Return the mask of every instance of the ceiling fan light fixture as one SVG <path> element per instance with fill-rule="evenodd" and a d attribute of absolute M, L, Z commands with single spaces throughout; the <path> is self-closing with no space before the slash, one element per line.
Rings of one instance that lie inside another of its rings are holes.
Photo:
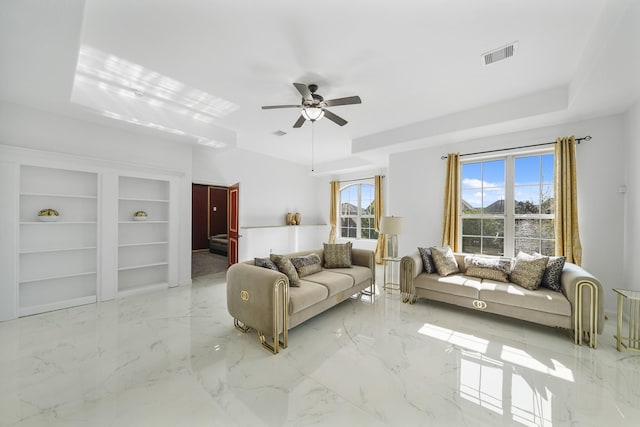
<path fill-rule="evenodd" d="M 314 121 L 320 120 L 324 115 L 324 110 L 320 108 L 314 107 L 307 107 L 302 109 L 302 113 L 303 117 L 307 120 Z"/>

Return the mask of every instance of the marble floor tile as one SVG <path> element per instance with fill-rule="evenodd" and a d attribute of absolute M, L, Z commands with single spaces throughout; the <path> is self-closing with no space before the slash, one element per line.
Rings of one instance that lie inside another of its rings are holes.
<path fill-rule="evenodd" d="M 402 304 L 398 292 L 380 291 L 375 298 L 352 298 L 289 331 L 289 347 L 275 356 L 262 349 L 255 333 L 237 332 L 226 309 L 225 274 L 219 273 L 196 278 L 192 286 L 174 288 L 98 304 L 88 305 L 0 323 L 0 426 L 311 426 L 604 426 L 637 426 L 640 415 L 640 353 L 615 351 L 614 320 L 607 321 L 597 349 L 574 345 L 565 331 L 419 299 L 414 305 Z"/>

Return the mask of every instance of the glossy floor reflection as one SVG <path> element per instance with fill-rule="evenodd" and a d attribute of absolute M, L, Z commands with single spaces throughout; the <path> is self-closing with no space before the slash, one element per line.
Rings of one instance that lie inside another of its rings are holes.
<path fill-rule="evenodd" d="M 640 353 L 615 351 L 614 320 L 608 320 L 597 350 L 575 346 L 562 331 L 422 300 L 413 305 L 402 304 L 398 292 L 382 292 L 374 301 L 352 298 L 290 331 L 288 348 L 275 356 L 262 349 L 254 332 L 243 334 L 235 330 L 226 309 L 224 273 L 197 278 L 191 287 L 182 287 L 0 323 L 0 426 L 242 426 L 478 426 L 493 425 L 556 426 L 636 426 L 640 417 Z"/>

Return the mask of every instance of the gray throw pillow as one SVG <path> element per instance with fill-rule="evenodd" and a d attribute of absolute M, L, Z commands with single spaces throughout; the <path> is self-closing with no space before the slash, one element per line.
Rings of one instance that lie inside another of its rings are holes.
<path fill-rule="evenodd" d="M 300 285 L 300 279 L 296 269 L 289 258 L 285 256 L 281 255 L 271 254 L 270 259 L 277 265 L 278 269 L 288 277 L 290 286 L 299 287 Z"/>
<path fill-rule="evenodd" d="M 561 291 L 561 277 L 564 265 L 566 261 L 566 257 L 561 256 L 559 257 L 549 257 L 549 260 L 543 276 L 542 281 L 540 286 L 548 288 L 555 291 Z M 535 253 L 536 256 L 544 256 L 540 254 Z"/>
<path fill-rule="evenodd" d="M 459 272 L 459 268 L 455 257 L 452 250 L 448 245 L 444 247 L 430 247 L 431 254 L 438 274 L 442 276 L 447 276 Z"/>
<path fill-rule="evenodd" d="M 324 243 L 324 268 L 342 268 L 351 267 L 351 261 L 352 243 L 348 242 L 344 244 L 330 244 Z"/>
<path fill-rule="evenodd" d="M 299 257 L 293 257 L 290 259 L 292 263 L 296 269 L 298 274 L 300 278 L 322 271 L 321 259 L 317 254 L 313 253 L 308 255 Z"/>
<path fill-rule="evenodd" d="M 547 257 L 537 257 L 521 252 L 516 256 L 515 264 L 510 276 L 512 282 L 524 288 L 531 290 L 535 290 L 540 286 L 549 258 Z"/>
<path fill-rule="evenodd" d="M 265 268 L 270 269 L 276 271 L 280 271 L 274 262 L 272 261 L 268 258 L 254 258 L 254 263 L 256 266 Z"/>
<path fill-rule="evenodd" d="M 422 259 L 424 271 L 429 274 L 437 273 L 437 271 L 429 248 L 418 247 L 418 250 Z"/>
<path fill-rule="evenodd" d="M 467 276 L 498 281 L 503 282 L 509 282 L 509 275 L 503 271 L 497 269 L 471 266 L 472 267 L 467 267 L 464 274 Z"/>

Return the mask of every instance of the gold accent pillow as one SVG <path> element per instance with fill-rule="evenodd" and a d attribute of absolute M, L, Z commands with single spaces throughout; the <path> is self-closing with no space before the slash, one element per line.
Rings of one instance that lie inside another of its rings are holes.
<path fill-rule="evenodd" d="M 535 290 L 540 286 L 549 258 L 550 257 L 536 257 L 523 252 L 519 252 L 516 258 L 514 267 L 510 276 L 510 281 L 526 289 Z"/>
<path fill-rule="evenodd" d="M 342 268 L 351 267 L 351 259 L 352 243 L 348 242 L 344 244 L 330 244 L 324 243 L 324 268 Z"/>
<path fill-rule="evenodd" d="M 284 273 L 288 277 L 290 286 L 299 287 L 300 285 L 300 279 L 296 269 L 289 258 L 285 256 L 281 255 L 271 254 L 270 258 L 277 266 L 280 272 Z"/>
<path fill-rule="evenodd" d="M 431 254 L 437 271 L 439 275 L 444 276 L 448 276 L 455 273 L 459 273 L 459 268 L 455 257 L 452 250 L 448 245 L 444 247 L 430 247 Z"/>

